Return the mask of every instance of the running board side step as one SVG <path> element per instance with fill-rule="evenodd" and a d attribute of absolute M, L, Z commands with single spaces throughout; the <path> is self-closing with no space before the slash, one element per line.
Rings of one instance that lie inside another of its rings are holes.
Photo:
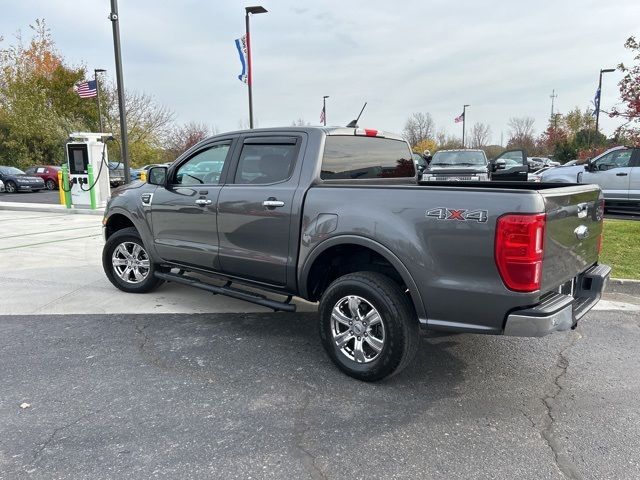
<path fill-rule="evenodd" d="M 180 274 L 165 273 L 156 271 L 154 273 L 155 277 L 170 282 L 180 283 L 186 285 L 213 293 L 231 297 L 266 307 L 277 311 L 296 312 L 296 305 L 289 303 L 292 297 L 288 297 L 286 302 L 282 302 L 269 299 L 262 295 L 231 287 L 229 282 L 223 286 L 212 285 L 195 278 Z"/>

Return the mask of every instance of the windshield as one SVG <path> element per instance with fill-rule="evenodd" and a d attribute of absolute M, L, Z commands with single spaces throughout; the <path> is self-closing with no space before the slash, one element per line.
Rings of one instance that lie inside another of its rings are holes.
<path fill-rule="evenodd" d="M 440 151 L 435 153 L 431 162 L 430 166 L 486 166 L 486 158 L 483 151 Z"/>
<path fill-rule="evenodd" d="M 3 174 L 8 175 L 24 175 L 25 173 L 21 170 L 17 168 L 13 167 L 1 167 L 0 170 Z"/>

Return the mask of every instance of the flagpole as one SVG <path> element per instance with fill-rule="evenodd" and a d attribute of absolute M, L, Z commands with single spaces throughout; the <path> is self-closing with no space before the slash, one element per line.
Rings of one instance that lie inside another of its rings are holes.
<path fill-rule="evenodd" d="M 98 73 L 104 72 L 107 70 L 101 69 L 94 69 L 94 81 L 96 82 L 97 104 L 99 119 L 99 123 L 100 133 L 104 132 L 102 116 L 101 112 L 100 93 L 100 88 L 98 78 Z"/>
<path fill-rule="evenodd" d="M 247 72 L 248 97 L 249 109 L 249 128 L 253 130 L 253 112 L 252 89 L 252 67 L 251 60 L 250 37 L 250 31 L 249 12 L 247 9 L 245 16 L 245 26 L 246 30 L 245 32 L 246 36 L 247 56 L 248 71 Z"/>
<path fill-rule="evenodd" d="M 250 27 L 249 14 L 267 13 L 266 9 L 260 6 L 255 6 L 253 7 L 245 7 L 245 20 L 246 34 L 247 56 L 248 71 L 247 78 L 248 91 L 249 109 L 249 128 L 253 129 L 254 125 L 253 116 L 252 84 L 252 62 L 250 36 Z"/>
<path fill-rule="evenodd" d="M 330 97 L 328 96 L 323 96 L 323 122 L 325 127 L 327 125 L 327 121 L 326 104 L 326 99 Z"/>
<path fill-rule="evenodd" d="M 462 142 L 462 147 L 465 148 L 465 133 L 466 115 L 466 107 L 471 106 L 469 105 L 463 105 L 463 123 Z"/>

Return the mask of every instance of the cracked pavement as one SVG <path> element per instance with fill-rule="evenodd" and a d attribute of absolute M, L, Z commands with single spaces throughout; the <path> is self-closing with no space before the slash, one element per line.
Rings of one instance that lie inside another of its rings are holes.
<path fill-rule="evenodd" d="M 325 356 L 317 337 L 315 314 L 231 313 L 203 314 L 0 316 L 0 479 L 191 478 L 474 478 L 519 479 L 640 478 L 640 316 L 637 311 L 592 311 L 576 331 L 540 339 L 462 335 L 423 339 L 415 362 L 400 375 L 376 384 L 360 383 L 339 373 Z"/>

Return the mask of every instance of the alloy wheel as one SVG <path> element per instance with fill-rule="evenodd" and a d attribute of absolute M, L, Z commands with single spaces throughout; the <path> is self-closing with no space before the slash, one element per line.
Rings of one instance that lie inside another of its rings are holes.
<path fill-rule="evenodd" d="M 374 361 L 383 350 L 385 342 L 385 327 L 381 316 L 374 306 L 367 300 L 359 296 L 349 295 L 340 299 L 333 308 L 331 316 L 331 331 L 334 343 L 338 350 L 349 359 L 357 363 L 366 363 Z"/>
<path fill-rule="evenodd" d="M 149 274 L 150 270 L 150 260 L 148 255 L 142 246 L 135 242 L 125 241 L 118 245 L 114 250 L 112 256 L 112 263 L 114 271 L 119 278 L 128 283 L 135 284 L 139 283 L 145 280 Z"/>

